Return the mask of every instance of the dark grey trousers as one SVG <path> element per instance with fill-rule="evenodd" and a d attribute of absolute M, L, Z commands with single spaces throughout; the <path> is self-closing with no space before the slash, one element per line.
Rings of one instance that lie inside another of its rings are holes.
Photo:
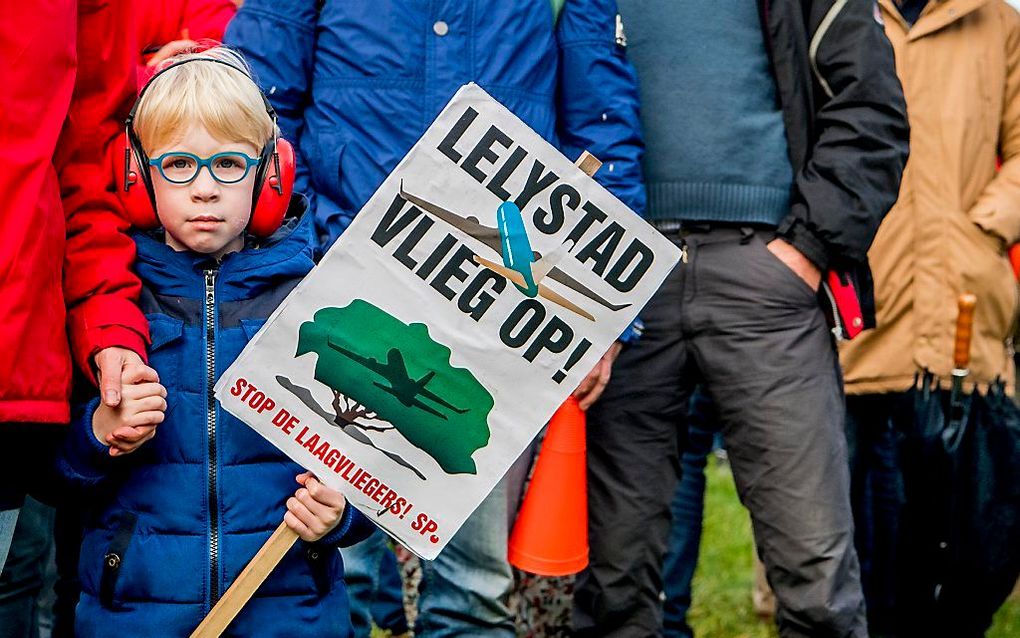
<path fill-rule="evenodd" d="M 783 638 L 867 638 L 867 627 L 857 559 L 854 549 L 841 381 L 833 341 L 813 291 L 764 246 L 771 236 L 751 229 L 720 228 L 686 235 L 688 263 L 680 263 L 640 315 L 647 326 L 643 338 L 619 356 L 608 389 L 588 417 L 590 566 L 578 579 L 572 616 L 577 635 L 645 638 L 661 635 L 661 567 L 670 525 L 670 503 L 678 478 L 678 459 L 685 435 L 686 408 L 692 387 L 700 380 L 717 406 L 740 499 L 750 510 L 755 538 L 779 603 L 778 624 Z"/>

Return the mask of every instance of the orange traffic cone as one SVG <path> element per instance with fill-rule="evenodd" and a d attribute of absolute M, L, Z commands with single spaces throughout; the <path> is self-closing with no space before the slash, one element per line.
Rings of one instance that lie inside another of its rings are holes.
<path fill-rule="evenodd" d="M 511 564 L 527 572 L 545 576 L 561 576 L 580 572 L 588 563 L 585 415 L 575 398 L 569 397 L 552 417 L 525 497 L 509 540 L 508 557 Z"/>

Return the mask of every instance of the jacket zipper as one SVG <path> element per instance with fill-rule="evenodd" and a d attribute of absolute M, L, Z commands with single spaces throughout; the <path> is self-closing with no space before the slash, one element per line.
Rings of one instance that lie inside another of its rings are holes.
<path fill-rule="evenodd" d="M 812 69 L 819 84 L 823 90 L 830 99 L 834 97 L 834 93 L 829 84 L 822 75 L 817 64 L 817 54 L 821 43 L 827 33 L 846 5 L 849 0 L 836 0 L 827 12 L 812 38 L 809 47 L 809 62 Z"/>
<path fill-rule="evenodd" d="M 834 336 L 837 343 L 841 342 L 845 339 L 844 334 L 843 325 L 840 316 L 839 309 L 832 292 L 827 283 L 823 282 L 821 286 L 830 305 L 834 324 L 831 331 Z"/>
<path fill-rule="evenodd" d="M 215 333 L 215 284 L 217 271 L 214 269 L 204 270 L 205 280 L 205 300 L 206 362 L 207 440 L 209 465 L 207 486 L 210 515 L 210 534 L 209 541 L 210 563 L 210 609 L 220 598 L 218 572 L 219 529 L 218 510 L 217 483 L 216 408 L 214 392 L 215 380 L 215 352 L 216 348 Z"/>

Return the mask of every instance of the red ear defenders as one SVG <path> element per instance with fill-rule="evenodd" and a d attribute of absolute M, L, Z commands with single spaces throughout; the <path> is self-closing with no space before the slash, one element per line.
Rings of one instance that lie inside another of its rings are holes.
<path fill-rule="evenodd" d="M 124 216 L 135 228 L 152 229 L 161 226 L 156 209 L 148 158 L 132 126 L 138 105 L 148 87 L 163 73 L 180 65 L 198 61 L 212 62 L 225 65 L 249 77 L 247 73 L 229 62 L 209 57 L 188 59 L 171 65 L 154 74 L 142 90 L 126 121 L 125 133 L 120 137 L 114 149 L 123 149 L 122 153 L 115 150 L 113 159 L 117 194 L 124 207 Z M 247 231 L 258 238 L 268 237 L 280 227 L 291 200 L 295 173 L 295 155 L 293 147 L 286 139 L 276 137 L 265 144 L 255 171 L 255 183 L 253 191 L 252 210 Z M 276 125 L 277 118 L 272 106 L 260 90 L 267 112 Z M 138 188 L 140 181 L 144 188 Z"/>

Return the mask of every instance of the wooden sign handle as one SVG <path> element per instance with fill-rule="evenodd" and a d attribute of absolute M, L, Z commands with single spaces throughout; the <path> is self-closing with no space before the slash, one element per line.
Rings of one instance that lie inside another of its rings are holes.
<path fill-rule="evenodd" d="M 970 293 L 962 293 L 958 299 L 958 312 L 954 350 L 954 367 L 959 370 L 967 369 L 969 365 L 974 312 L 977 300 L 975 295 Z"/>
<path fill-rule="evenodd" d="M 576 166 L 590 177 L 593 177 L 595 173 L 599 170 L 603 163 L 586 150 L 579 156 L 575 163 Z"/>
<path fill-rule="evenodd" d="M 285 524 L 281 523 L 272 535 L 240 573 L 236 579 L 191 635 L 191 638 L 218 638 L 245 605 L 298 539 L 298 535 Z"/>

